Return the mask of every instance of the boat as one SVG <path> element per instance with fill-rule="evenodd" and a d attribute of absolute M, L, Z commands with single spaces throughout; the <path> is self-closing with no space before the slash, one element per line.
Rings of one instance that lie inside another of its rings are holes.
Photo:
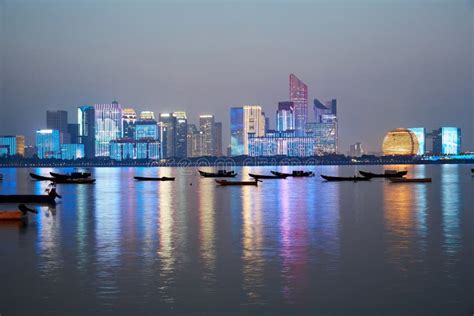
<path fill-rule="evenodd" d="M 237 181 L 219 180 L 215 180 L 216 182 L 217 183 L 222 186 L 241 186 L 250 185 L 257 186 L 259 181 L 258 180 L 244 181 Z"/>
<path fill-rule="evenodd" d="M 253 178 L 257 180 L 260 179 L 285 179 L 289 176 L 284 174 L 280 175 L 261 175 L 249 173 L 248 175 Z"/>
<path fill-rule="evenodd" d="M 175 177 L 147 177 L 135 176 L 134 179 L 140 181 L 174 181 L 175 179 Z"/>
<path fill-rule="evenodd" d="M 368 181 L 372 178 L 355 176 L 349 177 L 343 177 L 322 175 L 322 173 L 320 176 L 327 181 L 355 181 L 353 182 L 362 181 Z"/>
<path fill-rule="evenodd" d="M 471 172 L 474 173 L 474 168 L 473 169 L 472 167 Z"/>
<path fill-rule="evenodd" d="M 39 213 L 36 210 L 28 208 L 25 204 L 21 204 L 17 206 L 19 210 L 11 211 L 0 211 L 0 222 L 9 221 L 20 221 L 24 223 L 28 223 L 28 217 L 27 212 L 31 212 L 35 214 Z"/>
<path fill-rule="evenodd" d="M 85 179 L 91 177 L 91 173 L 81 172 L 73 172 L 69 174 L 62 174 L 51 172 L 50 171 L 50 175 L 55 178 L 58 179 Z"/>
<path fill-rule="evenodd" d="M 393 183 L 423 183 L 432 182 L 432 179 L 430 178 L 389 178 L 389 180 Z"/>
<path fill-rule="evenodd" d="M 406 171 L 386 170 L 385 172 L 381 174 L 375 173 L 370 172 L 360 171 L 359 172 L 362 176 L 370 178 L 399 178 L 405 176 L 407 173 L 407 171 Z"/>
<path fill-rule="evenodd" d="M 30 177 L 31 177 L 36 180 L 41 181 L 53 181 L 56 179 L 53 177 L 49 177 L 38 175 L 33 173 L 29 173 Z"/>
<path fill-rule="evenodd" d="M 54 183 L 61 184 L 90 184 L 94 183 L 97 179 L 83 178 L 74 178 L 76 179 L 68 178 L 61 178 L 49 177 L 38 175 L 30 172 L 30 176 L 34 179 L 40 181 L 50 181 Z"/>
<path fill-rule="evenodd" d="M 56 205 L 56 200 L 55 202 L 56 197 L 61 198 L 61 197 L 56 191 L 54 187 L 46 191 L 49 193 L 45 195 L 0 195 L 0 203 L 32 203 L 45 204 Z"/>
<path fill-rule="evenodd" d="M 234 177 L 238 174 L 233 171 L 219 170 L 218 169 L 217 173 L 207 172 L 199 170 L 198 170 L 201 176 L 205 177 L 209 177 L 213 178 L 218 177 Z"/>
<path fill-rule="evenodd" d="M 292 177 L 313 177 L 314 175 L 315 174 L 311 171 L 295 170 L 297 171 L 292 171 L 292 173 L 283 173 L 275 171 L 271 171 L 272 174 L 280 176 L 285 175 L 283 176 Z"/>

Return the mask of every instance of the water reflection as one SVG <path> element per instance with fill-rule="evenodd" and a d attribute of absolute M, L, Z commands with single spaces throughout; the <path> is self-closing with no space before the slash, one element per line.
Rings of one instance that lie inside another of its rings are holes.
<path fill-rule="evenodd" d="M 453 257 L 459 252 L 461 242 L 460 221 L 460 213 L 462 202 L 461 198 L 459 174 L 459 165 L 441 165 L 441 193 L 442 215 L 444 240 L 443 249 L 446 255 Z"/>
<path fill-rule="evenodd" d="M 203 271 L 202 275 L 205 285 L 209 290 L 215 283 L 215 262 L 216 258 L 215 239 L 215 192 L 216 186 L 213 182 L 207 181 L 200 183 L 199 202 L 199 236 L 200 256 L 203 263 Z"/>

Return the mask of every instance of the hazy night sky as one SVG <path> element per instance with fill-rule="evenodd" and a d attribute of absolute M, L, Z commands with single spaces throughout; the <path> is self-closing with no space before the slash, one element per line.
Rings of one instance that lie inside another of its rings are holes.
<path fill-rule="evenodd" d="M 191 123 L 197 123 L 199 114 L 215 113 L 217 121 L 222 121 L 225 146 L 229 141 L 229 107 L 261 103 L 274 128 L 277 101 L 288 100 L 288 75 L 292 72 L 309 85 L 310 105 L 312 119 L 312 99 L 338 98 L 340 152 L 346 152 L 350 143 L 361 141 L 367 149 L 379 151 L 384 134 L 392 128 L 423 126 L 429 131 L 440 126 L 459 126 L 463 133 L 463 150 L 474 150 L 473 47 L 474 2 L 469 0 L 423 1 L 400 0 L 358 1 L 267 1 L 263 0 L 219 1 L 24 1 L 0 0 L 0 81 L 0 134 L 26 134 L 28 143 L 34 143 L 33 131 L 46 126 L 46 109 L 64 109 L 69 111 L 70 121 L 76 121 L 76 107 L 85 104 L 110 103 L 115 97 L 123 106 L 158 112 L 185 110 Z"/>

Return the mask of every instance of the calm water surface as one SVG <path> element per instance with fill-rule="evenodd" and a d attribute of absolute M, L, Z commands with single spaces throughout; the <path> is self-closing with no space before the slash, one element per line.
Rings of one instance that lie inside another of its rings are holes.
<path fill-rule="evenodd" d="M 432 177 L 434 182 L 426 184 L 392 184 L 380 178 L 366 183 L 323 183 L 319 177 L 265 181 L 257 187 L 217 187 L 213 179 L 199 178 L 195 168 L 97 168 L 92 170 L 97 182 L 93 185 L 58 185 L 58 192 L 64 197 L 55 210 L 39 206 L 39 215 L 30 215 L 30 225 L 24 229 L 14 225 L 0 224 L 0 315 L 86 315 L 90 314 L 139 315 L 197 314 L 218 315 L 241 314 L 300 315 L 472 315 L 474 310 L 474 182 L 469 165 L 438 165 L 434 166 L 396 166 L 401 169 L 408 168 L 410 176 Z M 0 193 L 43 193 L 48 183 L 30 181 L 27 173 L 31 171 L 47 175 L 49 171 L 67 172 L 73 169 L 0 169 L 5 178 L 0 185 Z M 355 174 L 355 166 L 307 167 L 317 173 L 347 175 Z M 176 182 L 134 182 L 133 175 L 176 175 Z M 246 179 L 247 172 L 268 173 L 276 167 L 245 167 L 236 169 L 240 178 Z M 382 166 L 358 168 L 382 172 Z M 0 204 L 0 209 L 14 209 L 15 205 Z M 292 167 L 278 167 L 282 171 L 290 171 Z"/>

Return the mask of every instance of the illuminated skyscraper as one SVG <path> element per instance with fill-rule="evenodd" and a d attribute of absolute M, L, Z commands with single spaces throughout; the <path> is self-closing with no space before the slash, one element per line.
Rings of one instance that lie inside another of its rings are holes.
<path fill-rule="evenodd" d="M 140 119 L 143 120 L 155 120 L 154 112 L 152 111 L 142 111 L 140 114 Z"/>
<path fill-rule="evenodd" d="M 155 160 L 160 159 L 160 142 L 156 140 L 148 139 L 133 140 L 128 138 L 111 141 L 110 146 L 110 158 L 118 161 L 132 159 L 130 160 L 143 159 L 151 159 Z"/>
<path fill-rule="evenodd" d="M 143 119 L 141 118 L 135 122 L 135 132 L 134 132 L 136 141 L 137 140 L 144 139 L 148 139 L 157 140 L 159 137 L 159 130 L 158 123 L 153 119 Z"/>
<path fill-rule="evenodd" d="M 85 157 L 84 156 L 84 145 L 82 144 L 61 144 L 61 159 L 66 160 L 73 160 L 77 159 Z"/>
<path fill-rule="evenodd" d="M 186 113 L 183 111 L 178 111 L 173 113 L 173 115 L 176 119 L 176 145 L 175 154 L 177 158 L 183 158 L 187 157 L 187 140 L 188 126 Z"/>
<path fill-rule="evenodd" d="M 7 135 L 3 135 L 5 136 L 0 136 L 0 157 L 2 157 L 13 156 L 17 154 L 17 136 L 11 135 L 13 136 Z"/>
<path fill-rule="evenodd" d="M 52 159 L 50 158 L 61 159 L 60 138 L 60 134 L 58 130 L 44 129 L 46 130 L 38 130 L 36 133 L 36 143 L 38 158 L 43 159 Z"/>
<path fill-rule="evenodd" d="M 214 155 L 217 156 L 222 156 L 222 123 L 220 122 L 215 122 L 214 127 Z"/>
<path fill-rule="evenodd" d="M 84 145 L 85 158 L 95 158 L 95 116 L 94 107 L 86 105 L 78 108 L 79 142 Z"/>
<path fill-rule="evenodd" d="M 433 153 L 436 155 L 458 155 L 461 151 L 461 132 L 460 128 L 454 127 L 442 127 L 437 130 L 433 131 Z"/>
<path fill-rule="evenodd" d="M 110 154 L 110 141 L 120 139 L 123 131 L 121 131 L 122 125 L 122 108 L 118 102 L 115 101 L 110 104 L 98 104 L 94 105 L 95 117 L 95 157 L 108 157 Z"/>
<path fill-rule="evenodd" d="M 426 140 L 425 133 L 425 128 L 407 128 L 414 133 L 417 138 L 418 142 L 418 150 L 417 155 L 424 155 L 426 151 L 425 138 Z"/>
<path fill-rule="evenodd" d="M 279 102 L 278 105 L 278 109 L 276 113 L 276 130 L 279 131 L 285 131 L 294 130 L 295 128 L 294 106 L 294 102 L 288 101 L 284 101 L 286 102 Z"/>
<path fill-rule="evenodd" d="M 123 133 L 122 137 L 125 138 L 134 139 L 135 137 L 135 125 L 137 118 L 136 111 L 132 108 L 124 108 L 122 114 L 122 133 Z"/>
<path fill-rule="evenodd" d="M 242 107 L 235 107 L 231 108 L 231 152 L 232 156 L 244 155 L 248 155 L 248 136 L 250 132 L 256 137 L 261 137 L 265 135 L 265 118 L 262 112 L 262 108 L 258 105 L 246 105 Z"/>
<path fill-rule="evenodd" d="M 176 117 L 169 113 L 160 113 L 159 118 L 159 139 L 161 143 L 161 158 L 170 158 L 176 156 L 176 129 L 177 121 Z"/>
<path fill-rule="evenodd" d="M 308 89 L 306 85 L 293 74 L 290 74 L 289 79 L 289 95 L 290 101 L 294 102 L 294 106 L 295 126 L 296 136 L 300 136 L 304 135 L 306 123 L 307 123 L 308 109 Z"/>
<path fill-rule="evenodd" d="M 70 143 L 70 137 L 68 131 L 68 112 L 61 110 L 54 111 L 48 110 L 46 114 L 46 125 L 47 129 L 58 130 L 60 134 L 60 139 L 61 143 Z"/>
<path fill-rule="evenodd" d="M 202 150 L 202 155 L 205 156 L 213 156 L 214 154 L 214 116 L 212 115 L 201 115 L 199 119 L 200 129 L 199 129 L 203 136 L 203 143 L 201 144 Z"/>

